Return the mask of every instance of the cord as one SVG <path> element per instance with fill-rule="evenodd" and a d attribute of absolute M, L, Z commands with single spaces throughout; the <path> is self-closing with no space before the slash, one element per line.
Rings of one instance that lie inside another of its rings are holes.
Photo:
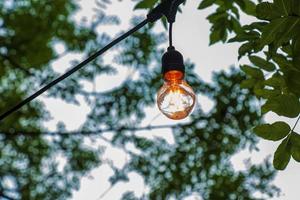
<path fill-rule="evenodd" d="M 169 23 L 169 46 L 172 47 L 173 45 L 172 39 L 172 35 L 173 23 Z"/>
<path fill-rule="evenodd" d="M 104 47 L 103 48 L 92 55 L 85 60 L 80 63 L 67 72 L 51 82 L 30 96 L 11 108 L 7 111 L 0 115 L 0 122 L 2 121 L 10 115 L 20 109 L 25 105 L 27 104 L 57 84 L 70 76 L 74 73 L 79 70 L 98 57 L 104 53 L 115 45 L 123 40 L 138 30 L 146 25 L 149 21 L 149 19 L 147 18 L 135 27 L 130 30 L 117 38 Z"/>

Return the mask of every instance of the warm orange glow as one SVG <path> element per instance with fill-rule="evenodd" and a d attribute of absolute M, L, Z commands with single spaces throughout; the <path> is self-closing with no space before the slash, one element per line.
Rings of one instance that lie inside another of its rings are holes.
<path fill-rule="evenodd" d="M 176 71 L 170 71 L 164 75 L 165 82 L 163 86 L 159 90 L 157 98 L 157 103 L 159 108 L 164 115 L 171 119 L 178 120 L 186 118 L 190 114 L 194 107 L 196 98 L 194 93 L 191 87 L 183 80 L 184 76 L 182 72 Z"/>
<path fill-rule="evenodd" d="M 164 79 L 167 81 L 175 81 L 182 80 L 184 77 L 184 75 L 181 71 L 173 70 L 171 71 L 170 71 L 165 74 L 164 75 Z"/>

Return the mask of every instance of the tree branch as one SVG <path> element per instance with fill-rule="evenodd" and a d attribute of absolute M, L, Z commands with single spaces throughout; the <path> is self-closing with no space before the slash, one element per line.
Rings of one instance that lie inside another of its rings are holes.
<path fill-rule="evenodd" d="M 4 193 L 3 191 L 0 191 L 0 197 L 3 197 L 0 199 L 4 198 L 2 199 L 12 200 L 16 200 L 16 199 L 5 194 Z"/>
<path fill-rule="evenodd" d="M 95 97 L 103 95 L 105 93 L 97 92 L 93 91 L 89 92 L 82 90 L 80 90 L 79 93 L 79 95 L 86 96 L 90 96 L 92 97 L 97 96 Z"/>
<path fill-rule="evenodd" d="M 34 76 L 35 74 L 31 72 L 27 69 L 23 67 L 12 59 L 12 58 L 6 55 L 2 54 L 0 54 L 0 55 L 3 59 L 8 61 L 12 66 L 22 71 L 27 75 L 30 76 Z M 52 58 L 52 60 L 56 60 L 61 58 L 68 54 L 69 52 L 70 51 L 67 51 L 63 52 L 63 53 L 56 56 Z"/>
<path fill-rule="evenodd" d="M 178 124 L 176 125 L 159 125 L 155 126 L 135 127 L 126 127 L 114 128 L 100 129 L 96 130 L 92 130 L 84 131 L 86 130 L 78 131 L 73 131 L 67 132 L 69 131 L 48 132 L 36 132 L 22 131 L 6 132 L 2 132 L 2 134 L 9 135 L 26 135 L 30 136 L 41 135 L 55 136 L 60 135 L 83 135 L 88 136 L 93 135 L 97 135 L 100 133 L 110 132 L 119 131 L 134 131 L 132 132 L 140 131 L 151 130 L 160 129 L 175 128 L 180 127 L 185 125 L 187 124 Z"/>
<path fill-rule="evenodd" d="M 101 200 L 102 199 L 112 190 L 116 183 L 111 185 L 110 186 L 110 187 L 105 190 L 97 199 L 97 200 Z"/>

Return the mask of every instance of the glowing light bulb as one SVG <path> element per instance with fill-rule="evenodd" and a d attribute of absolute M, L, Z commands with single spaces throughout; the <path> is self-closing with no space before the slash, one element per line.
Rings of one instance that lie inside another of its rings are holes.
<path fill-rule="evenodd" d="M 159 108 L 163 114 L 169 118 L 174 120 L 178 120 L 186 118 L 190 114 L 193 109 L 195 102 L 196 97 L 194 92 L 192 88 L 183 80 L 184 74 L 179 71 L 173 70 L 164 74 L 164 84 L 158 92 L 157 97 L 157 103 Z"/>

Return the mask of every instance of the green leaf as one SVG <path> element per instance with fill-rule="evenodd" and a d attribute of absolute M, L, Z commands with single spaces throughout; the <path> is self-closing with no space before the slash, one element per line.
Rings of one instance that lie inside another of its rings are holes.
<path fill-rule="evenodd" d="M 252 88 L 256 85 L 257 81 L 256 79 L 245 79 L 247 80 L 243 80 L 240 86 L 242 87 L 240 88 L 248 89 Z"/>
<path fill-rule="evenodd" d="M 157 2 L 159 1 L 157 0 L 143 0 L 137 4 L 136 5 L 134 8 L 135 9 L 143 9 L 152 8 L 156 3 Z"/>
<path fill-rule="evenodd" d="M 263 72 L 260 69 L 251 67 L 247 65 L 242 65 L 241 68 L 241 70 L 245 72 L 248 75 L 252 77 L 257 79 L 261 80 L 265 79 L 264 78 Z"/>
<path fill-rule="evenodd" d="M 270 23 L 264 22 L 254 22 L 248 25 L 244 25 L 243 28 L 245 30 L 247 30 L 252 31 L 256 29 L 261 31 L 261 29 L 262 31 L 264 27 Z"/>
<path fill-rule="evenodd" d="M 258 32 L 254 31 L 250 32 L 246 32 L 248 33 L 244 32 L 238 33 L 236 36 L 228 40 L 228 43 L 236 42 L 240 42 L 249 41 L 259 38 L 260 34 Z"/>
<path fill-rule="evenodd" d="M 300 1 L 298 0 L 293 0 L 292 3 L 293 4 L 292 7 L 292 13 L 293 15 L 297 15 L 300 16 Z"/>
<path fill-rule="evenodd" d="M 300 36 L 299 38 L 300 35 L 298 35 L 296 39 L 293 40 L 293 42 L 292 49 L 294 54 L 299 54 L 300 52 Z"/>
<path fill-rule="evenodd" d="M 300 162 L 300 146 L 292 146 L 291 148 L 291 152 L 292 156 L 295 161 Z"/>
<path fill-rule="evenodd" d="M 293 40 L 293 49 L 292 47 L 293 53 L 294 58 L 295 56 L 299 56 L 300 52 L 300 39 L 299 34 L 296 39 Z"/>
<path fill-rule="evenodd" d="M 300 70 L 300 64 L 299 66 L 300 60 L 300 37 L 299 37 L 300 35 L 296 35 L 298 36 L 293 40 L 292 47 L 292 53 L 293 59 L 292 61 L 295 68 Z"/>
<path fill-rule="evenodd" d="M 204 9 L 210 6 L 215 3 L 216 0 L 204 0 L 199 4 L 198 9 Z"/>
<path fill-rule="evenodd" d="M 284 26 L 282 31 L 278 36 L 275 41 L 275 46 L 278 47 L 282 45 L 284 43 L 289 41 L 299 33 L 299 29 L 300 19 L 299 17 L 288 17 L 284 19 L 286 20 L 285 21 Z"/>
<path fill-rule="evenodd" d="M 222 37 L 221 38 L 221 34 L 219 30 L 215 30 L 211 32 L 210 37 L 210 41 L 209 45 L 212 45 L 220 41 L 221 41 Z"/>
<path fill-rule="evenodd" d="M 289 70 L 285 72 L 285 81 L 289 91 L 293 92 L 295 94 L 299 97 L 300 97 L 300 71 L 293 70 Z"/>
<path fill-rule="evenodd" d="M 291 55 L 292 53 L 292 49 L 291 45 L 287 44 L 289 45 L 286 45 L 282 46 L 281 50 L 287 54 Z"/>
<path fill-rule="evenodd" d="M 274 97 L 275 97 L 281 94 L 281 91 L 277 90 L 263 89 L 255 89 L 254 91 L 256 95 L 256 96 L 261 97 L 267 99 Z"/>
<path fill-rule="evenodd" d="M 291 151 L 291 152 L 293 159 L 297 161 L 298 162 L 300 162 L 300 135 L 294 132 L 293 132 L 290 138 L 291 144 L 292 144 Z"/>
<path fill-rule="evenodd" d="M 250 0 L 244 0 L 245 6 L 243 9 L 244 12 L 249 15 L 255 16 L 256 12 L 256 6 L 254 2 Z"/>
<path fill-rule="evenodd" d="M 264 81 L 264 83 L 267 87 L 268 86 L 275 88 L 281 89 L 285 87 L 285 81 L 283 76 L 278 73 L 275 73 L 272 77 Z"/>
<path fill-rule="evenodd" d="M 274 164 L 275 169 L 280 170 L 284 170 L 288 164 L 290 160 L 291 156 L 290 148 L 288 144 L 289 142 L 289 138 L 284 139 L 277 149 L 275 153 L 273 161 L 273 166 Z"/>
<path fill-rule="evenodd" d="M 300 146 L 300 135 L 294 132 L 291 134 L 291 138 L 290 138 L 292 145 L 296 146 Z"/>
<path fill-rule="evenodd" d="M 261 38 L 259 41 L 260 46 L 263 47 L 271 43 L 275 40 L 279 33 L 280 35 L 281 33 L 281 32 L 285 26 L 284 26 L 286 22 L 286 18 L 277 18 L 279 19 L 272 20 L 269 24 L 264 27 Z"/>
<path fill-rule="evenodd" d="M 251 53 L 253 49 L 253 43 L 249 42 L 245 43 L 240 47 L 238 51 L 239 55 L 239 59 L 243 56 L 248 53 Z"/>
<path fill-rule="evenodd" d="M 257 19 L 258 18 L 264 20 L 270 20 L 275 19 L 281 17 L 281 16 L 274 8 L 273 4 L 268 2 L 264 2 L 259 4 L 258 4 L 256 8 Z"/>
<path fill-rule="evenodd" d="M 281 54 L 275 54 L 277 55 L 272 55 L 272 60 L 278 65 L 280 69 L 292 68 L 293 67 L 291 62 L 287 60 L 287 57 Z"/>
<path fill-rule="evenodd" d="M 250 61 L 255 65 L 258 67 L 259 67 L 265 70 L 270 72 L 275 70 L 276 68 L 274 64 L 263 59 L 257 56 L 249 56 Z"/>
<path fill-rule="evenodd" d="M 292 13 L 292 1 L 294 0 L 274 0 L 274 6 L 278 13 L 283 14 L 281 15 L 287 16 Z"/>
<path fill-rule="evenodd" d="M 287 117 L 294 118 L 298 116 L 300 112 L 300 105 L 299 100 L 295 95 L 291 94 L 284 94 L 268 99 L 268 101 L 262 107 L 262 113 L 266 113 L 270 111 L 272 111 L 276 113 L 281 116 L 285 116 Z"/>
<path fill-rule="evenodd" d="M 208 22 L 214 23 L 220 20 L 225 21 L 227 19 L 228 15 L 227 13 L 223 11 L 224 12 L 217 12 L 212 14 L 207 17 L 207 19 L 210 21 Z"/>
<path fill-rule="evenodd" d="M 167 18 L 163 18 L 165 17 L 161 18 L 161 20 L 162 24 L 166 31 L 167 29 L 168 31 L 168 23 Z"/>
<path fill-rule="evenodd" d="M 291 130 L 289 125 L 284 122 L 280 121 L 281 122 L 276 122 L 272 124 L 266 124 L 260 125 L 254 128 L 254 131 L 258 136 L 263 138 L 267 140 L 277 141 L 282 139 L 288 135 L 290 131 Z"/>

